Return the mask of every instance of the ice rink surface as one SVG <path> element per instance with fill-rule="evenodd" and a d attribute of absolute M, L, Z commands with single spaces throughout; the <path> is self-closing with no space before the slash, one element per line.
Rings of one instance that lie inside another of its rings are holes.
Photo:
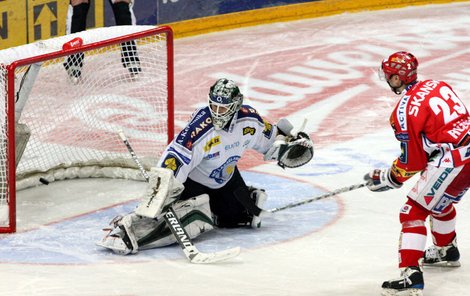
<path fill-rule="evenodd" d="M 278 213 L 264 220 L 262 229 L 215 230 L 194 240 L 199 249 L 206 252 L 241 246 L 241 255 L 233 260 L 214 265 L 196 265 L 188 263 L 178 246 L 140 252 L 136 255 L 121 257 L 100 249 L 93 244 L 103 236 L 101 230 L 113 216 L 131 211 L 145 188 L 145 183 L 95 179 L 58 182 L 18 192 L 18 234 L 0 236 L 0 295 L 48 296 L 77 295 L 83 296 L 184 295 L 326 295 L 379 295 L 382 281 L 398 276 L 397 250 L 400 227 L 397 214 L 415 180 L 411 179 L 399 190 L 375 193 L 360 189 Z M 420 62 L 419 77 L 446 80 L 469 107 L 470 100 L 470 3 L 427 6 L 360 13 L 252 27 L 175 40 L 176 130 L 180 130 L 195 107 L 205 103 L 208 89 L 216 78 L 227 77 L 238 82 L 250 105 L 272 122 L 286 116 L 298 125 L 308 117 L 306 129 L 315 142 L 315 156 L 312 162 L 301 168 L 283 170 L 271 163 L 266 165 L 257 154 L 247 154 L 240 165 L 247 183 L 266 189 L 269 196 L 266 208 L 272 208 L 361 182 L 363 175 L 373 168 L 388 166 L 399 153 L 399 146 L 388 123 L 389 116 L 399 97 L 393 94 L 385 83 L 378 80 L 376 71 L 382 59 L 398 49 L 415 53 Z M 457 207 L 458 215 L 457 227 L 462 267 L 455 269 L 425 269 L 425 296 L 470 295 L 470 201 L 466 196 Z"/>

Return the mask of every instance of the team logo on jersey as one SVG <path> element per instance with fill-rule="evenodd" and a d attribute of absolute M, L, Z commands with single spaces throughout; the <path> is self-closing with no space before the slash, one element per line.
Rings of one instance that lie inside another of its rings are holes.
<path fill-rule="evenodd" d="M 257 130 L 253 127 L 245 127 L 243 130 L 243 135 L 248 135 L 246 134 L 254 135 L 256 131 Z"/>
<path fill-rule="evenodd" d="M 175 176 L 177 174 L 179 170 L 182 166 L 182 162 L 173 154 L 169 153 L 164 159 L 162 167 L 167 168 L 173 171 Z"/>
<path fill-rule="evenodd" d="M 235 169 L 237 163 L 240 158 L 240 156 L 233 156 L 229 158 L 228 158 L 226 162 L 222 165 L 216 169 L 212 171 L 209 177 L 219 184 L 222 184 L 228 180 L 229 180 L 233 173 Z"/>
<path fill-rule="evenodd" d="M 220 136 L 216 136 L 208 141 L 205 145 L 203 149 L 206 152 L 210 151 L 212 147 L 219 145 L 221 143 Z"/>
<path fill-rule="evenodd" d="M 265 120 L 263 119 L 264 124 L 264 128 L 263 133 L 267 139 L 271 138 L 272 132 L 272 124 L 271 124 Z"/>

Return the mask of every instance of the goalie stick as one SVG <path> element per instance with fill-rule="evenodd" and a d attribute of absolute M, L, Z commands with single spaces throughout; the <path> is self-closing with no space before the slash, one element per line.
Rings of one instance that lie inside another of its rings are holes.
<path fill-rule="evenodd" d="M 178 218 L 172 207 L 168 207 L 170 208 L 164 213 L 163 217 L 184 253 L 191 263 L 201 264 L 214 263 L 222 261 L 238 256 L 240 252 L 240 246 L 222 251 L 210 253 L 204 253 L 199 251 L 194 244 Z M 127 148 L 132 158 L 138 167 L 141 173 L 148 183 L 150 178 L 147 172 L 144 168 L 133 149 L 123 131 L 119 131 L 118 134 Z"/>
<path fill-rule="evenodd" d="M 311 198 L 301 201 L 288 204 L 284 206 L 267 210 L 263 211 L 265 215 L 269 215 L 273 213 L 287 209 L 292 208 L 309 203 L 323 199 L 340 194 L 341 193 L 347 192 L 361 188 L 367 185 L 367 182 L 363 183 L 362 183 L 340 188 L 324 194 Z"/>

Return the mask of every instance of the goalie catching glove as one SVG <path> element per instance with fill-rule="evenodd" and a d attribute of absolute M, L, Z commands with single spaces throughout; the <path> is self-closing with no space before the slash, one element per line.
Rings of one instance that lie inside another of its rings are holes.
<path fill-rule="evenodd" d="M 391 174 L 391 169 L 375 169 L 370 172 L 364 176 L 364 180 L 367 181 L 367 185 L 366 185 L 369 190 L 377 192 L 400 188 L 403 184 L 395 180 Z"/>
<path fill-rule="evenodd" d="M 282 135 L 278 135 L 276 141 L 274 142 L 272 147 L 268 150 L 264 156 L 264 160 L 277 160 L 280 167 L 285 168 L 283 167 L 294 168 L 299 167 L 309 162 L 313 157 L 313 143 L 307 134 L 303 132 L 298 132 L 295 137 L 286 137 Z"/>

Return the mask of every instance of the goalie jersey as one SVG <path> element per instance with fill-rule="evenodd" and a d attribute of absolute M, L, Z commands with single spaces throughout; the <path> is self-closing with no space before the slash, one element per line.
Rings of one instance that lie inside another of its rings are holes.
<path fill-rule="evenodd" d="M 188 177 L 194 181 L 213 189 L 222 188 L 232 176 L 238 161 L 246 149 L 253 149 L 263 154 L 274 144 L 277 128 L 262 118 L 255 109 L 247 105 L 243 105 L 234 116 L 226 128 L 218 131 L 214 128 L 209 107 L 200 108 L 195 111 L 187 125 L 167 147 L 159 161 L 158 166 L 171 169 L 178 180 L 184 183 Z"/>

